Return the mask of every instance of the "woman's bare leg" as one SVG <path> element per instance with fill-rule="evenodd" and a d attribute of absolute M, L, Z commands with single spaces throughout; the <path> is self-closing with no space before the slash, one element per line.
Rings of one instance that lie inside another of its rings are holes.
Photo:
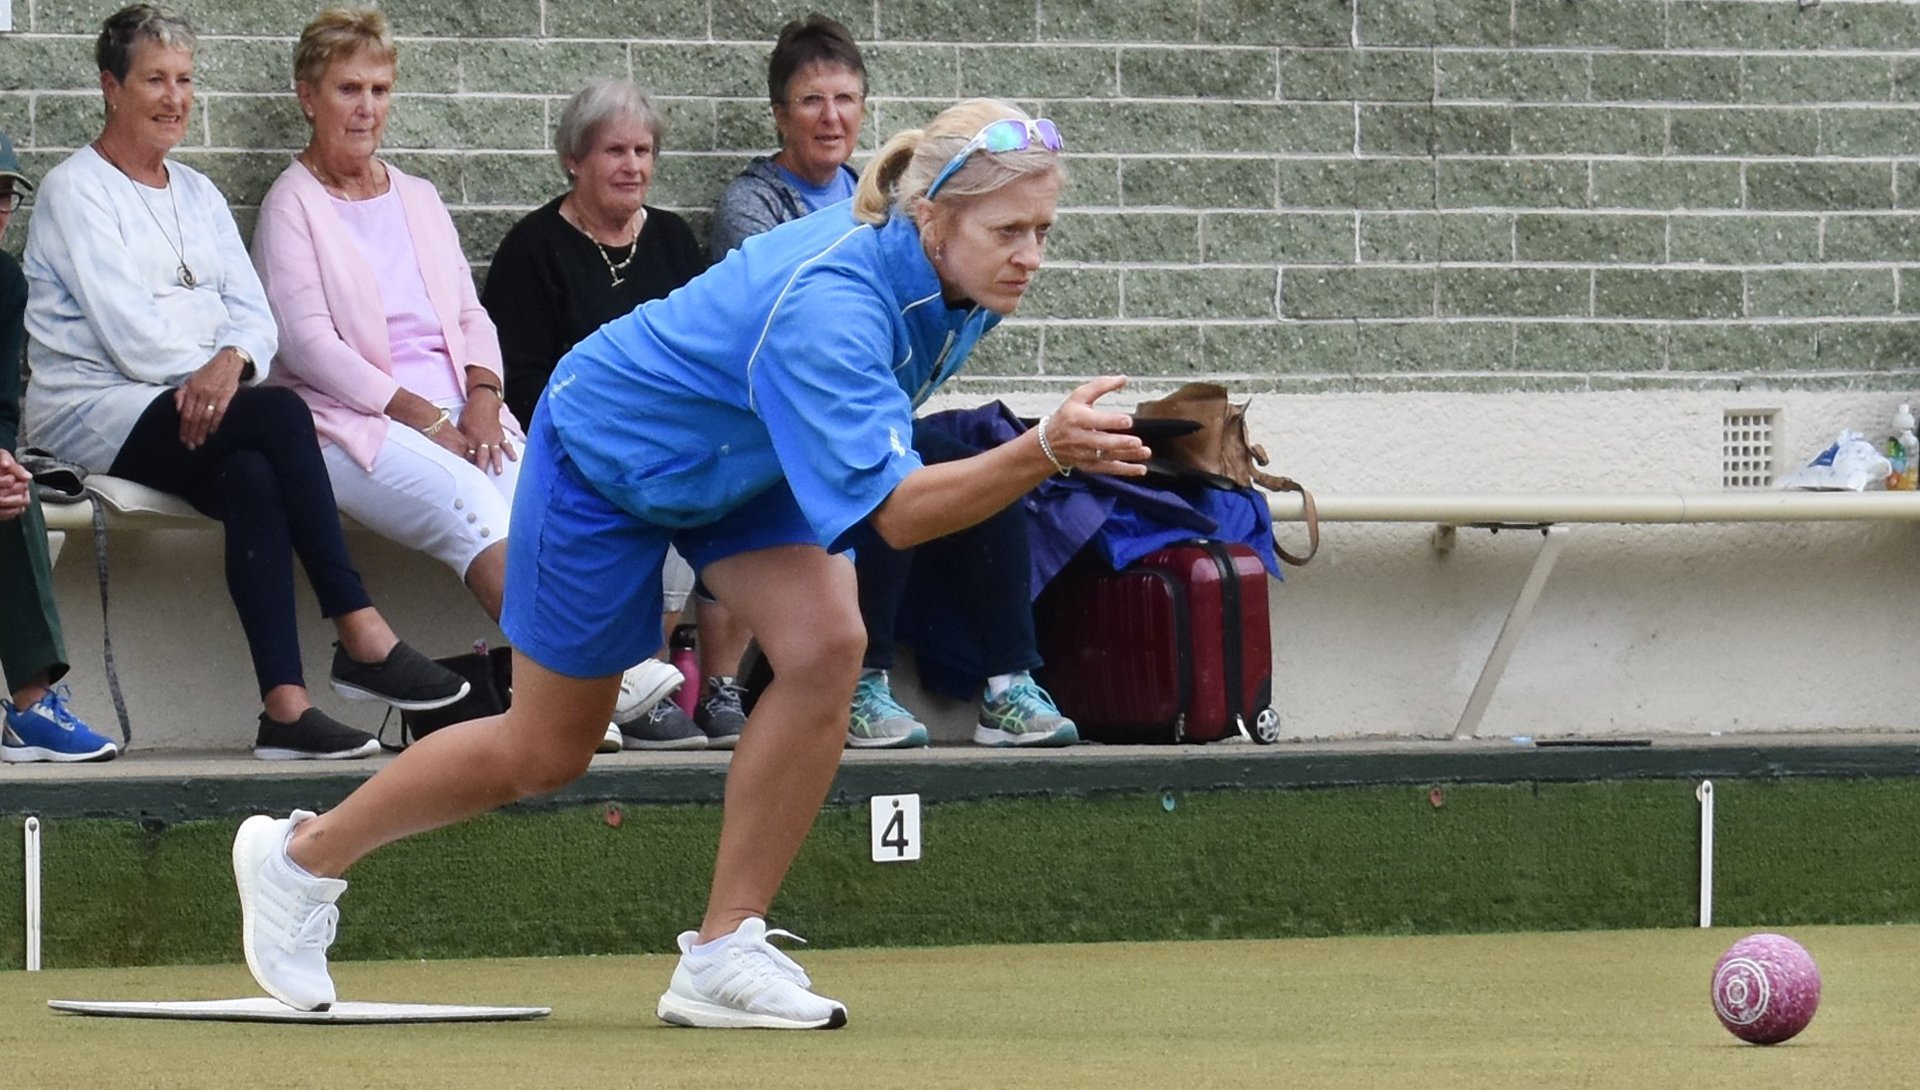
<path fill-rule="evenodd" d="M 735 612 L 719 601 L 707 601 L 694 595 L 692 602 L 699 633 L 699 663 L 702 677 L 734 676 L 754 635 L 753 629 Z"/>
<path fill-rule="evenodd" d="M 764 915 L 808 833 L 832 783 L 844 745 L 846 715 L 865 646 L 865 630 L 859 616 L 853 566 L 847 559 L 810 546 L 791 546 L 737 555 L 709 565 L 701 574 L 707 586 L 757 638 L 777 677 L 759 698 L 732 757 L 726 784 L 723 823 L 708 906 L 698 936 L 703 943 L 733 932 L 744 918 Z"/>
<path fill-rule="evenodd" d="M 484 550 L 469 564 L 464 581 L 488 616 L 497 623 L 502 611 L 506 565 L 506 541 L 500 541 Z"/>
<path fill-rule="evenodd" d="M 335 808 L 296 827 L 286 847 L 289 857 L 312 875 L 336 877 L 361 858 L 383 845 L 415 834 L 453 824 L 520 799 L 553 791 L 583 775 L 607 726 L 619 685 L 619 676 L 581 680 L 551 672 L 516 651 L 514 658 L 515 703 L 505 714 L 445 727 L 411 746 Z"/>

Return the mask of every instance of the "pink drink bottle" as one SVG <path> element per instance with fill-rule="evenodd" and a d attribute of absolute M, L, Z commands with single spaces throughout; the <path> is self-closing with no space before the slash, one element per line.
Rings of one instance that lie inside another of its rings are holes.
<path fill-rule="evenodd" d="M 681 672 L 686 681 L 676 693 L 676 702 L 687 715 L 693 715 L 699 698 L 701 679 L 697 650 L 696 627 L 692 624 L 680 624 L 673 629 L 669 641 L 671 664 Z"/>

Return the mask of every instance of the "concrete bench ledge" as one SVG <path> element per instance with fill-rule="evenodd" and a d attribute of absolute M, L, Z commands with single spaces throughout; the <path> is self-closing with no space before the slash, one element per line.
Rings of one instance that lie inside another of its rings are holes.
<path fill-rule="evenodd" d="M 914 751 L 848 751 L 842 761 L 829 804 L 858 805 L 877 794 L 918 793 L 929 803 L 1006 797 L 1254 789 L 1306 789 L 1396 785 L 1422 789 L 1444 783 L 1582 782 L 1633 779 L 1675 779 L 1677 797 L 1688 797 L 1698 779 L 1920 777 L 1920 734 L 1823 733 L 1705 737 L 1667 736 L 1628 746 L 1619 738 L 1582 739 L 1583 744 L 1539 745 L 1506 739 L 1334 742 L 1189 746 L 1082 746 L 1042 753 L 943 745 Z M 334 805 L 388 760 L 282 763 L 222 754 L 135 754 L 101 765 L 20 765 L 0 767 L 0 792 L 5 812 L 54 818 L 107 817 L 173 822 Z M 730 754 L 713 751 L 678 754 L 625 753 L 595 757 L 587 776 L 559 792 L 522 806 L 548 808 L 616 802 L 630 805 L 719 804 Z"/>

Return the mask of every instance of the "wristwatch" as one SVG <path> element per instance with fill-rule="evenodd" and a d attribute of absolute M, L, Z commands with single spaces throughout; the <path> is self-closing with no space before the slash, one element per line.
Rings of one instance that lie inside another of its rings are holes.
<path fill-rule="evenodd" d="M 237 345 L 225 345 L 224 350 L 231 352 L 243 362 L 243 369 L 241 375 L 243 381 L 252 379 L 256 371 L 256 364 L 254 358 L 243 348 Z"/>

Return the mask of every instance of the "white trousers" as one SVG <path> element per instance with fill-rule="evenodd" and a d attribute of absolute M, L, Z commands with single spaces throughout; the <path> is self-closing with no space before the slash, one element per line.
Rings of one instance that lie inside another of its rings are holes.
<path fill-rule="evenodd" d="M 364 469 L 338 445 L 326 444 L 323 453 L 340 511 L 391 540 L 437 557 L 463 579 L 472 561 L 489 547 L 507 540 L 511 506 L 521 463 L 510 459 L 499 474 L 467 462 L 411 427 L 394 422 L 369 471 Z"/>

